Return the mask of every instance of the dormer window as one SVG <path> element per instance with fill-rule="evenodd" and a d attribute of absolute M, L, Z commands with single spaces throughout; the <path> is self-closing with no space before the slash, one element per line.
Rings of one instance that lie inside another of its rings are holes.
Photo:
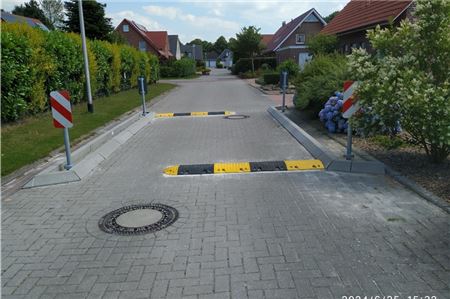
<path fill-rule="evenodd" d="M 296 34 L 296 44 L 305 44 L 305 34 Z"/>
<path fill-rule="evenodd" d="M 129 25 L 128 24 L 124 24 L 123 27 L 123 32 L 129 32 Z"/>

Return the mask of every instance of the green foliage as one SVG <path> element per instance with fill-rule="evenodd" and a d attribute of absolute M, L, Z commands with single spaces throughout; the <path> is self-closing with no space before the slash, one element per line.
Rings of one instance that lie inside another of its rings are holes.
<path fill-rule="evenodd" d="M 62 0 L 40 0 L 40 6 L 44 14 L 53 28 L 58 28 L 61 26 L 64 19 L 64 6 Z"/>
<path fill-rule="evenodd" d="M 112 32 L 113 28 L 111 24 L 111 19 L 105 17 L 105 10 L 106 4 L 101 4 L 94 0 L 87 1 L 83 1 L 83 14 L 85 26 L 85 33 L 88 38 L 95 39 L 108 40 L 109 34 Z M 64 3 L 67 18 L 64 22 L 66 31 L 79 33 L 80 31 L 78 0 L 69 0 Z"/>
<path fill-rule="evenodd" d="M 334 12 L 325 17 L 324 16 L 324 20 L 328 23 L 335 17 L 339 14 L 340 11 L 334 11 Z"/>
<path fill-rule="evenodd" d="M 220 62 L 216 63 L 216 68 L 222 69 L 223 67 L 224 69 L 224 65 L 219 61 Z"/>
<path fill-rule="evenodd" d="M 299 74 L 294 82 L 297 92 L 297 100 L 295 103 L 297 108 L 305 107 L 309 107 L 318 113 L 331 94 L 338 90 L 342 90 L 343 84 L 344 81 L 349 79 L 347 71 L 347 62 L 345 57 L 340 55 L 318 55 L 311 60 Z"/>
<path fill-rule="evenodd" d="M 312 54 L 314 55 L 327 54 L 331 54 L 335 52 L 337 48 L 338 44 L 337 37 L 334 35 L 317 34 L 317 35 L 311 38 L 308 42 L 308 47 Z"/>
<path fill-rule="evenodd" d="M 287 71 L 289 76 L 289 79 L 292 80 L 297 76 L 300 70 L 299 65 L 292 59 L 288 59 L 284 61 L 277 67 L 278 74 L 279 73 L 281 73 L 283 71 Z"/>
<path fill-rule="evenodd" d="M 228 48 L 228 43 L 225 37 L 224 36 L 220 36 L 216 41 L 213 46 L 213 50 L 220 54 L 221 53 L 227 48 Z"/>
<path fill-rule="evenodd" d="M 205 40 L 202 40 L 198 38 L 195 39 L 190 42 L 186 44 L 189 45 L 201 45 L 204 53 L 212 51 L 214 48 L 214 47 L 213 43 L 209 42 Z"/>
<path fill-rule="evenodd" d="M 230 45 L 236 59 L 243 58 L 249 58 L 254 57 L 260 54 L 262 49 L 261 44 L 261 34 L 259 33 L 260 29 L 253 26 L 247 27 L 242 27 L 241 32 L 236 34 L 236 39 L 234 39 Z"/>
<path fill-rule="evenodd" d="M 399 27 L 382 29 L 378 27 L 368 33 L 369 40 L 378 55 L 371 56 L 363 50 L 354 50 L 349 60 L 350 70 L 356 79 L 361 82 L 357 92 L 365 112 L 378 117 L 380 124 L 389 127 L 394 127 L 397 121 L 412 136 L 413 141 L 421 145 L 432 161 L 437 162 L 444 161 L 450 152 L 450 75 L 449 71 L 450 61 L 450 13 L 450 2 L 443 0 L 417 0 L 415 15 L 415 22 L 403 21 Z"/>
<path fill-rule="evenodd" d="M 370 138 L 371 141 L 389 150 L 400 148 L 406 144 L 402 139 L 396 136 L 378 135 L 375 136 Z"/>
<path fill-rule="evenodd" d="M 232 69 L 232 73 L 236 75 L 240 73 L 243 73 L 253 69 L 252 68 L 252 62 L 250 58 L 241 58 L 233 65 Z M 276 65 L 276 58 L 270 57 L 262 57 L 260 58 L 254 58 L 253 61 L 254 67 L 256 70 L 262 67 L 263 64 L 269 65 L 271 69 L 275 69 Z"/>
<path fill-rule="evenodd" d="M 4 123 L 17 120 L 24 116 L 38 113 L 48 109 L 48 95 L 53 90 L 67 89 L 70 93 L 72 102 L 77 103 L 85 100 L 85 91 L 84 62 L 81 49 L 81 39 L 77 34 L 58 31 L 46 32 L 23 24 L 3 23 L 2 27 L 1 36 L 2 43 L 1 62 L 2 83 L 1 88 L 1 118 Z M 88 55 L 91 80 L 91 89 L 94 97 L 126 89 L 137 85 L 137 75 L 144 75 L 153 82 L 158 79 L 159 65 L 158 58 L 125 45 L 111 44 L 104 41 L 88 41 Z M 126 73 L 126 80 L 122 75 Z"/>
<path fill-rule="evenodd" d="M 171 61 L 167 64 L 163 66 L 161 66 L 161 77 L 188 77 L 195 74 L 196 68 L 196 61 L 190 58 L 183 58 L 175 61 Z"/>
<path fill-rule="evenodd" d="M 263 80 L 265 84 L 278 84 L 280 79 L 280 74 L 276 72 L 271 72 L 273 73 L 265 73 L 263 76 Z"/>
<path fill-rule="evenodd" d="M 257 77 L 257 74 L 256 73 L 251 71 L 252 70 L 248 70 L 248 71 L 239 74 L 239 77 L 243 79 L 248 79 Z"/>
<path fill-rule="evenodd" d="M 38 19 L 39 20 L 50 29 L 54 28 L 52 24 L 48 18 L 45 15 L 43 11 L 36 0 L 30 0 L 29 2 L 19 6 L 15 6 L 15 7 L 12 12 L 14 14 L 26 17 Z"/>

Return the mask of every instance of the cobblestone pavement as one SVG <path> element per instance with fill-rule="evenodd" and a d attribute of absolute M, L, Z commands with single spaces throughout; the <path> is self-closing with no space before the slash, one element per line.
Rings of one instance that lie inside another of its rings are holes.
<path fill-rule="evenodd" d="M 268 116 L 265 110 L 272 102 L 242 81 L 215 71 L 211 76 L 186 82 L 153 107 L 156 112 L 173 112 L 231 110 L 251 116 L 243 120 L 226 120 L 220 117 L 157 119 L 122 146 L 91 175 L 81 182 L 19 191 L 2 202 L 2 298 L 316 298 L 339 298 L 343 296 L 384 295 L 395 296 L 434 295 L 438 298 L 450 298 L 449 219 L 447 214 L 386 177 L 327 172 L 264 173 L 168 177 L 162 176 L 162 169 L 169 165 L 183 163 L 208 163 L 222 161 L 255 161 L 285 159 L 307 159 L 311 156 Z M 129 204 L 151 202 L 167 204 L 179 209 L 180 217 L 173 225 L 157 233 L 132 237 L 111 235 L 101 232 L 97 225 L 99 218 L 110 211 Z"/>

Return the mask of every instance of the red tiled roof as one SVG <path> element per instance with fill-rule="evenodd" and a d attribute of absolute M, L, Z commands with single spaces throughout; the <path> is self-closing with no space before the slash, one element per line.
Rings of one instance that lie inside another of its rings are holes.
<path fill-rule="evenodd" d="M 322 29 L 321 33 L 336 34 L 360 28 L 364 28 L 371 25 L 388 23 L 390 19 L 394 19 L 400 15 L 410 4 L 413 0 L 351 0 L 329 24 Z"/>
<path fill-rule="evenodd" d="M 143 26 L 134 22 L 134 21 L 126 19 L 123 20 L 125 21 L 131 25 L 135 30 L 135 31 L 139 33 L 150 46 L 162 56 L 168 58 L 164 53 L 160 51 L 153 41 L 146 35 L 146 28 Z"/>
<path fill-rule="evenodd" d="M 301 22 L 303 22 L 306 17 L 308 17 L 311 12 L 314 12 L 322 21 L 322 18 L 318 12 L 313 8 L 311 8 L 311 9 L 302 14 L 285 25 L 280 27 L 277 31 L 273 36 L 273 37 L 267 45 L 267 50 L 266 48 L 265 52 L 269 52 L 273 51 L 279 46 L 282 41 L 290 35 Z"/>
<path fill-rule="evenodd" d="M 147 31 L 146 33 L 147 37 L 151 39 L 158 48 L 158 50 L 162 51 L 166 57 L 173 56 L 169 49 L 169 46 L 168 35 L 167 31 Z"/>
<path fill-rule="evenodd" d="M 268 44 L 272 39 L 274 35 L 275 34 L 261 34 L 261 43 L 266 46 L 268 45 Z"/>

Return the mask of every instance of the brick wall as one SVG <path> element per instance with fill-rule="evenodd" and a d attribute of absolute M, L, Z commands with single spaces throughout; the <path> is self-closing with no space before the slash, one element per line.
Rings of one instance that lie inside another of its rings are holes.
<path fill-rule="evenodd" d="M 146 43 L 146 50 L 151 53 L 156 55 L 159 56 L 159 55 L 155 49 L 141 36 L 127 20 L 123 20 L 115 30 L 116 31 L 127 40 L 130 45 L 138 49 L 139 49 L 139 41 L 145 41 Z M 129 31 L 124 33 L 123 29 L 123 25 L 128 25 L 129 27 Z"/>

